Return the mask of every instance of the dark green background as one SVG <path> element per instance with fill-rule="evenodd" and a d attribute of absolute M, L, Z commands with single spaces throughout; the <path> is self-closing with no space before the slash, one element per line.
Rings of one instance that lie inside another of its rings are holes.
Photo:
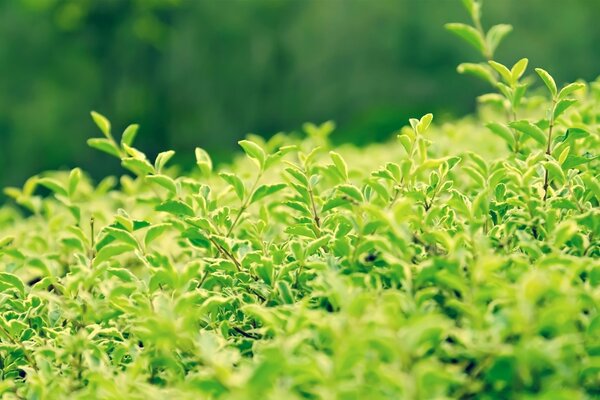
<path fill-rule="evenodd" d="M 43 170 L 80 166 L 97 176 L 121 170 L 116 160 L 85 147 L 85 139 L 99 134 L 88 115 L 93 108 L 110 118 L 117 134 L 132 121 L 142 124 L 137 144 L 152 158 L 160 150 L 172 148 L 179 152 L 179 162 L 189 163 L 195 145 L 207 148 L 217 160 L 225 160 L 236 147 L 236 141 L 249 132 L 266 135 L 298 129 L 304 121 L 322 122 L 331 118 L 339 124 L 334 140 L 361 143 L 385 139 L 410 117 L 433 111 L 438 118 L 470 112 L 485 85 L 455 72 L 456 65 L 463 61 L 479 61 L 476 53 L 442 28 L 445 22 L 467 21 L 459 0 L 186 0 L 76 0 L 4 0 L 0 4 L 0 185 L 19 184 L 27 177 Z M 508 21 L 516 28 L 497 52 L 499 60 L 509 64 L 526 55 L 532 66 L 544 66 L 561 82 L 579 78 L 594 79 L 600 71 L 600 0 L 488 0 L 484 6 L 484 25 Z"/>

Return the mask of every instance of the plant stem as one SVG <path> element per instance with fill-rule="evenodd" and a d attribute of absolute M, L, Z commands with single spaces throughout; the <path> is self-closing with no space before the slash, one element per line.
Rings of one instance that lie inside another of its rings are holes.
<path fill-rule="evenodd" d="M 28 349 L 26 349 L 23 343 L 15 339 L 10 332 L 8 332 L 0 323 L 0 333 L 8 339 L 13 344 L 19 347 L 23 352 L 25 358 L 30 365 L 34 370 L 38 371 L 38 367 L 36 361 L 31 355 Z"/>
<path fill-rule="evenodd" d="M 228 258 L 233 262 L 235 266 L 238 271 L 241 271 L 241 265 L 239 262 L 232 253 L 228 251 L 213 239 L 213 238 L 209 237 L 209 239 L 214 246 L 227 258 Z"/>
<path fill-rule="evenodd" d="M 552 105 L 549 112 L 551 112 L 549 125 L 548 134 L 547 146 L 545 154 L 547 155 L 551 155 L 551 151 L 552 135 L 555 121 L 554 120 L 554 110 L 557 103 L 557 99 L 553 97 Z M 548 196 L 549 180 L 549 172 L 548 168 L 545 168 L 545 172 L 543 188 L 544 192 L 543 201 L 545 202 Z"/>
<path fill-rule="evenodd" d="M 262 175 L 262 170 L 258 174 L 256 179 L 253 184 L 247 197 L 241 206 L 238 212 L 234 221 L 230 227 L 227 232 L 226 237 L 230 236 L 233 230 L 239 221 L 243 213 L 248 207 L 251 199 Z"/>
<path fill-rule="evenodd" d="M 308 191 L 312 209 L 313 215 L 313 219 L 315 222 L 316 226 L 320 233 L 320 218 L 317 211 L 316 206 L 314 199 L 314 196 L 312 188 L 310 184 L 310 182 L 308 186 Z"/>

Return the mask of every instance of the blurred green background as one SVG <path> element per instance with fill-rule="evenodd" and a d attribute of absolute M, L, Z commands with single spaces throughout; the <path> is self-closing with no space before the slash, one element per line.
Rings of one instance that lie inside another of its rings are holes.
<path fill-rule="evenodd" d="M 443 23 L 468 21 L 459 0 L 69 0 L 5 0 L 0 3 L 0 185 L 20 185 L 25 178 L 42 170 L 80 166 L 97 177 L 121 171 L 117 161 L 86 147 L 85 139 L 99 134 L 88 114 L 93 109 L 109 117 L 117 136 L 129 122 L 142 124 L 136 144 L 152 158 L 159 151 L 172 148 L 179 152 L 179 162 L 190 163 L 194 146 L 206 147 L 217 160 L 226 160 L 237 147 L 236 142 L 249 132 L 265 135 L 298 129 L 304 121 L 322 122 L 331 118 L 337 122 L 336 141 L 362 143 L 385 139 L 410 117 L 433 111 L 438 119 L 473 111 L 476 95 L 485 90 L 484 84 L 454 72 L 458 62 L 478 60 L 476 53 L 443 29 Z M 511 64 L 522 56 L 530 57 L 530 65 L 546 67 L 561 83 L 580 78 L 595 79 L 600 71 L 600 0 L 487 0 L 484 5 L 484 25 L 508 22 L 516 28 L 499 49 L 498 60 Z"/>

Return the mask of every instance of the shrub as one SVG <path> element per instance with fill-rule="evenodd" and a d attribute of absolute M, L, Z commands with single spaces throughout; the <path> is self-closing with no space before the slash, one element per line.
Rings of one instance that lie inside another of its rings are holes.
<path fill-rule="evenodd" d="M 152 162 L 133 145 L 138 126 L 127 126 L 118 143 L 105 116 L 91 113 L 103 136 L 89 140 L 88 144 L 117 158 L 130 173 L 95 184 L 79 169 L 43 173 L 28 180 L 23 187 L 5 189 L 14 202 L 0 209 L 0 365 L 2 394 L 7 398 L 223 398 L 240 399 L 263 398 L 589 398 L 600 394 L 600 272 L 598 151 L 599 145 L 600 81 L 557 86 L 547 71 L 535 69 L 547 91 L 525 92 L 535 81 L 524 58 L 509 68 L 493 61 L 494 49 L 511 27 L 502 24 L 484 32 L 479 21 L 480 3 L 466 0 L 474 25 L 451 24 L 447 27 L 478 49 L 489 62 L 459 65 L 459 71 L 474 73 L 490 82 L 499 92 L 481 96 L 480 115 L 441 126 L 433 126 L 430 113 L 398 131 L 397 141 L 360 149 L 348 146 L 332 149 L 328 139 L 334 123 L 304 125 L 304 136 L 279 134 L 267 141 L 253 135 L 239 142 L 244 153 L 230 165 L 215 169 L 208 153 L 196 148 L 197 170 L 184 174 L 168 163 L 174 152 L 162 152 Z"/>

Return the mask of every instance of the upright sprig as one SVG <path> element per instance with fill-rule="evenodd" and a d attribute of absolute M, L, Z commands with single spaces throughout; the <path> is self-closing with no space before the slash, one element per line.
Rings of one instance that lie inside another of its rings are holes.
<path fill-rule="evenodd" d="M 484 57 L 488 61 L 493 59 L 495 51 L 501 42 L 513 29 L 511 25 L 505 24 L 498 24 L 493 26 L 486 32 L 483 27 L 481 21 L 481 16 L 482 0 L 462 0 L 463 4 L 469 14 L 473 25 L 469 25 L 461 23 L 449 23 L 445 25 L 447 29 L 463 39 L 481 53 Z"/>
<path fill-rule="evenodd" d="M 536 68 L 535 70 L 550 93 L 550 105 L 547 112 L 546 122 L 548 126 L 546 135 L 539 126 L 528 121 L 518 121 L 513 123 L 512 126 L 524 132 L 532 137 L 545 148 L 546 161 L 544 165 L 543 200 L 546 201 L 548 197 L 551 170 L 556 171 L 562 175 L 561 165 L 566 159 L 569 149 L 565 149 L 566 151 L 558 161 L 552 157 L 553 146 L 553 132 L 555 128 L 557 119 L 570 107 L 578 101 L 568 96 L 585 87 L 582 83 L 573 82 L 565 86 L 559 91 L 554 79 L 547 71 L 541 68 Z"/>
<path fill-rule="evenodd" d="M 568 170 L 569 163 L 564 164 L 571 150 L 568 146 L 561 149 L 561 154 L 553 157 L 553 137 L 558 118 L 577 101 L 569 96 L 586 85 L 579 83 L 570 83 L 559 91 L 554 79 L 547 71 L 537 67 L 535 71 L 542 80 L 550 93 L 550 103 L 546 119 L 535 121 L 519 119 L 517 113 L 523 102 L 528 85 L 528 81 L 522 78 L 528 66 L 528 59 L 522 58 L 510 68 L 493 59 L 495 50 L 504 37 L 512 30 L 512 26 L 502 24 L 493 26 L 488 32 L 484 31 L 481 22 L 481 11 L 482 1 L 474 0 L 463 0 L 463 4 L 469 13 L 473 25 L 457 23 L 446 24 L 446 28 L 460 37 L 477 49 L 488 63 L 463 63 L 458 66 L 458 73 L 468 73 L 484 79 L 498 90 L 499 94 L 490 94 L 480 97 L 486 99 L 499 100 L 507 115 L 508 124 L 495 121 L 485 124 L 490 131 L 504 140 L 508 146 L 516 155 L 527 156 L 529 152 L 523 149 L 525 140 L 530 138 L 544 147 L 545 160 L 543 162 L 544 171 L 543 186 L 543 201 L 545 202 L 549 194 L 549 187 L 553 174 L 562 178 Z"/>
<path fill-rule="evenodd" d="M 527 89 L 527 83 L 522 80 L 528 65 L 528 58 L 523 58 L 514 63 L 510 68 L 494 59 L 495 51 L 504 38 L 512 31 L 512 26 L 507 24 L 499 24 L 492 26 L 486 33 L 481 23 L 481 15 L 482 1 L 474 0 L 463 0 L 463 4 L 471 18 L 473 26 L 460 23 L 452 23 L 446 24 L 446 28 L 463 39 L 477 49 L 486 62 L 476 63 L 462 63 L 457 67 L 457 71 L 462 74 L 469 74 L 481 78 L 493 86 L 499 92 L 495 94 L 489 94 L 480 98 L 498 100 L 502 105 L 509 123 L 517 120 L 517 113 Z M 512 151 L 519 154 L 521 137 L 517 130 L 511 129 L 504 124 L 496 122 L 492 122 L 487 125 L 490 130 L 504 140 Z"/>
<path fill-rule="evenodd" d="M 259 184 L 262 177 L 265 172 L 283 154 L 279 151 L 274 154 L 268 154 L 258 143 L 248 140 L 243 140 L 238 142 L 244 151 L 248 158 L 254 162 L 258 168 L 255 179 L 247 192 L 243 182 L 237 175 L 223 172 L 219 174 L 223 179 L 233 187 L 241 203 L 234 219 L 227 231 L 226 236 L 229 237 L 239 222 L 243 214 L 249 206 L 263 198 L 283 189 L 287 185 L 281 184 Z"/>

